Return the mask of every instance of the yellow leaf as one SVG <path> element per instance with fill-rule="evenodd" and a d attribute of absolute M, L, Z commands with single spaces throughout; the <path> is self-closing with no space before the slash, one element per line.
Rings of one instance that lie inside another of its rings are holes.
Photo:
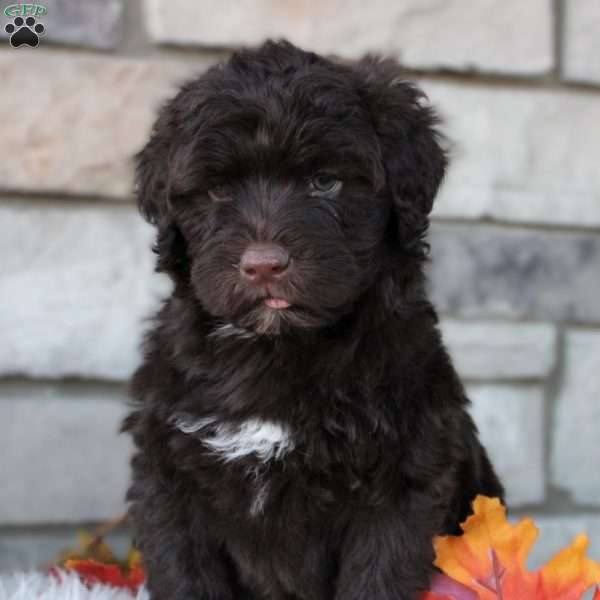
<path fill-rule="evenodd" d="M 585 556 L 589 545 L 589 540 L 586 535 L 580 535 L 575 538 L 570 546 L 561 551 L 546 565 L 540 571 L 543 589 L 547 596 L 553 598 L 577 598 L 592 585 L 600 583 L 600 565 Z"/>
<path fill-rule="evenodd" d="M 570 547 L 562 551 L 540 570 L 532 572 L 526 570 L 527 557 L 538 535 L 538 531 L 531 519 L 525 519 L 514 525 L 507 521 L 505 508 L 499 500 L 478 496 L 474 502 L 474 513 L 461 526 L 464 532 L 462 536 L 439 537 L 434 542 L 437 557 L 435 563 L 445 574 L 461 583 L 477 594 L 480 600 L 578 600 L 591 585 L 600 583 L 600 565 L 585 556 L 590 541 L 585 535 L 577 536 Z M 596 592 L 595 600 L 600 600 L 600 592 Z"/>
<path fill-rule="evenodd" d="M 497 498 L 478 496 L 473 504 L 474 512 L 461 526 L 464 532 L 462 536 L 437 537 L 434 543 L 437 557 L 434 564 L 451 577 L 465 584 L 471 583 L 475 580 L 489 577 L 499 561 L 503 570 L 514 565 L 524 570 L 527 557 L 538 535 L 538 531 L 532 520 L 526 519 L 514 526 L 506 520 L 506 509 Z"/>
<path fill-rule="evenodd" d="M 127 559 L 127 564 L 129 569 L 133 569 L 137 567 L 142 567 L 142 557 L 139 551 L 132 547 L 129 551 Z"/>

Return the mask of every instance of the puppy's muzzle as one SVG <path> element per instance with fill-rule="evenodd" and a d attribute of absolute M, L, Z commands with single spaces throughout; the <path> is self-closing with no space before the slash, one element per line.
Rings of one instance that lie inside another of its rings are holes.
<path fill-rule="evenodd" d="M 253 284 L 262 285 L 267 285 L 278 281 L 285 277 L 286 272 L 290 263 L 290 256 L 282 247 L 272 244 L 252 244 L 243 253 L 240 260 L 239 269 L 241 277 L 246 281 Z"/>

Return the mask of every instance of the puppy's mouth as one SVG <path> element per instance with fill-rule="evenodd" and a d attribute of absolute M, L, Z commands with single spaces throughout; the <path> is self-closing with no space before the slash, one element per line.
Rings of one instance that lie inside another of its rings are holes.
<path fill-rule="evenodd" d="M 291 301 L 286 298 L 286 294 L 282 294 L 281 290 L 277 289 L 279 286 L 269 284 L 264 287 L 263 292 L 264 296 L 262 297 L 261 304 L 275 311 L 289 309 L 292 305 Z"/>
<path fill-rule="evenodd" d="M 290 297 L 280 291 L 272 289 L 267 291 L 262 297 L 256 298 L 234 315 L 229 315 L 228 319 L 238 327 L 245 329 L 259 335 L 273 336 L 305 330 L 312 330 L 320 328 L 332 321 L 332 315 L 323 311 L 305 304 L 298 299 Z"/>
<path fill-rule="evenodd" d="M 282 310 L 290 308 L 291 304 L 289 301 L 283 298 L 269 297 L 264 299 L 264 304 L 268 307 L 275 310 Z"/>

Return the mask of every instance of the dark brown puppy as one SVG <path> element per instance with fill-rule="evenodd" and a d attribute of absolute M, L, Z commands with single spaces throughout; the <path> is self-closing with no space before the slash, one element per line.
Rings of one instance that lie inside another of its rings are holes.
<path fill-rule="evenodd" d="M 158 229 L 158 267 L 170 275 L 175 286 L 146 342 L 144 363 L 135 375 L 132 387 L 137 406 L 125 424 L 137 443 L 129 500 L 137 541 L 143 553 L 152 600 L 219 600 L 248 599 L 365 600 L 410 599 L 427 586 L 432 567 L 434 534 L 456 531 L 476 493 L 502 497 L 502 490 L 465 409 L 468 402 L 436 329 L 436 315 L 424 292 L 425 235 L 430 209 L 447 164 L 435 130 L 436 118 L 418 89 L 402 80 L 395 62 L 369 58 L 345 67 L 287 44 L 269 42 L 257 50 L 241 52 L 189 83 L 162 110 L 150 140 L 139 157 L 137 176 L 140 209 Z"/>

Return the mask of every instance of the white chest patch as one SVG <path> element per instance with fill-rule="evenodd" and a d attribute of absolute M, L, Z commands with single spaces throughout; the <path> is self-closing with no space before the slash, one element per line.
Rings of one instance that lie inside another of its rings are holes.
<path fill-rule="evenodd" d="M 294 443 L 288 428 L 275 422 L 253 418 L 238 424 L 219 422 L 213 417 L 208 417 L 191 422 L 184 417 L 174 419 L 175 426 L 184 433 L 197 434 L 203 444 L 221 456 L 224 461 L 229 462 L 254 454 L 261 462 L 265 463 L 272 459 L 278 460 L 294 448 Z"/>
<path fill-rule="evenodd" d="M 288 428 L 275 422 L 256 419 L 250 419 L 238 424 L 217 421 L 216 417 L 209 417 L 193 420 L 180 416 L 173 419 L 174 426 L 184 433 L 197 436 L 205 446 L 209 448 L 221 457 L 224 461 L 229 462 L 254 454 L 263 466 L 271 460 L 280 460 L 287 453 L 293 449 L 295 444 Z M 250 505 L 249 511 L 252 516 L 256 517 L 262 514 L 269 495 L 269 483 L 262 472 L 262 468 L 256 465 L 252 465 L 247 468 L 247 473 L 251 479 L 250 486 L 255 490 Z"/>

